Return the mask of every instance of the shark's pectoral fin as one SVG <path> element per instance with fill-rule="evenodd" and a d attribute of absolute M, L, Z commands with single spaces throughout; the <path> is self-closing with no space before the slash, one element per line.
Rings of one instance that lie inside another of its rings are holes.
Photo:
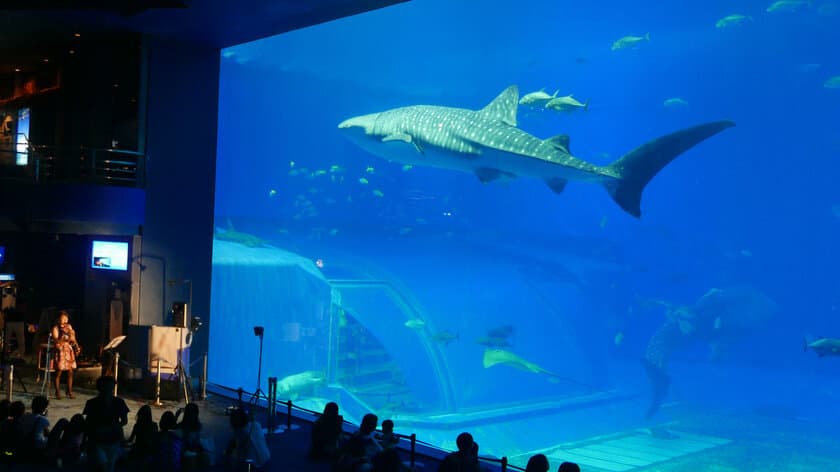
<path fill-rule="evenodd" d="M 546 183 L 553 192 L 559 194 L 563 192 L 568 182 L 566 179 L 558 178 L 550 178 L 545 180 Z"/>
<path fill-rule="evenodd" d="M 517 126 L 517 108 L 519 99 L 518 92 L 518 86 L 512 85 L 506 89 L 490 103 L 478 112 L 481 117 L 487 119 L 495 121 L 500 121 L 511 126 Z"/>
<path fill-rule="evenodd" d="M 516 177 L 514 174 L 497 169 L 493 168 L 480 168 L 475 170 L 476 175 L 482 183 L 488 183 L 503 177 L 512 178 Z"/>
<path fill-rule="evenodd" d="M 404 142 L 408 144 L 412 144 L 414 146 L 418 153 L 423 154 L 424 152 L 421 146 L 413 140 L 411 136 L 405 133 L 395 133 L 385 136 L 382 140 L 383 143 L 398 141 Z"/>
<path fill-rule="evenodd" d="M 564 135 L 558 135 L 544 140 L 554 147 L 570 155 L 570 139 L 568 135 L 562 134 Z"/>

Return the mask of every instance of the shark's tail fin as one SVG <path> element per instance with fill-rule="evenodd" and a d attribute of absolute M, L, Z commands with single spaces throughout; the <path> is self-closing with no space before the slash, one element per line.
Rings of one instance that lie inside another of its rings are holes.
<path fill-rule="evenodd" d="M 649 418 L 657 412 L 667 396 L 670 384 L 670 377 L 663 368 L 655 365 L 645 359 L 644 363 L 648 377 L 650 381 L 652 390 L 652 396 L 650 404 L 645 417 Z"/>
<path fill-rule="evenodd" d="M 716 134 L 734 125 L 732 121 L 718 121 L 699 125 L 669 134 L 650 141 L 631 151 L 609 165 L 608 169 L 620 176 L 618 180 L 612 181 L 604 184 L 608 191 L 619 206 L 627 212 L 636 217 L 640 217 L 641 196 L 645 186 L 658 172 L 678 156 L 695 145 Z"/>

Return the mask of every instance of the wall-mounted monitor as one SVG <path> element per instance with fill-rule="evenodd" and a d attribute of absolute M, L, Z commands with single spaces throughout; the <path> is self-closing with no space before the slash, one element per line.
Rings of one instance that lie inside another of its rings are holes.
<path fill-rule="evenodd" d="M 0 246 L 0 266 L 2 266 L 5 262 L 5 256 L 6 250 L 5 246 Z"/>
<path fill-rule="evenodd" d="M 129 253 L 129 247 L 128 242 L 111 241 L 93 240 L 91 250 L 91 268 L 95 269 L 110 270 L 119 270 L 124 271 L 128 269 Z"/>
<path fill-rule="evenodd" d="M 29 148 L 30 118 L 30 108 L 21 108 L 18 113 L 18 117 L 16 139 L 16 165 L 24 166 L 28 164 Z"/>

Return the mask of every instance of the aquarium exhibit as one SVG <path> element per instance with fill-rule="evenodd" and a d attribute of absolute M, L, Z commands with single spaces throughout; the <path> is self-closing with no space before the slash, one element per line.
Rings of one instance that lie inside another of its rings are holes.
<path fill-rule="evenodd" d="M 553 465 L 569 459 L 589 471 L 766 470 L 833 470 L 840 459 L 836 424 L 840 419 L 840 251 L 840 160 L 840 4 L 835 0 L 670 2 L 509 2 L 417 0 L 221 50 L 210 334 L 210 382 L 251 393 L 276 378 L 278 398 L 315 411 L 336 400 L 346 420 L 357 424 L 368 411 L 395 421 L 395 430 L 444 449 L 454 449 L 457 433 L 471 431 L 485 457 L 503 457 L 522 467 L 530 455 L 543 452 Z"/>

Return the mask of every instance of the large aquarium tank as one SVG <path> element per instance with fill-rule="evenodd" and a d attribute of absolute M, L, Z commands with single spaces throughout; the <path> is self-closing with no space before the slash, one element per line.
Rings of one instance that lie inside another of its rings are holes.
<path fill-rule="evenodd" d="M 840 253 L 840 54 L 840 4 L 835 0 L 755 0 L 695 2 L 417 0 L 224 49 L 221 58 L 210 343 L 210 381 L 233 388 L 267 390 L 269 376 L 278 379 L 278 397 L 314 411 L 336 400 L 345 418 L 356 423 L 368 411 L 395 421 L 397 431 L 449 450 L 462 430 L 472 432 L 483 455 L 507 458 L 522 467 L 535 452 L 547 454 L 554 470 L 561 461 L 575 461 L 588 471 L 825 471 L 840 463 L 840 357 Z"/>

